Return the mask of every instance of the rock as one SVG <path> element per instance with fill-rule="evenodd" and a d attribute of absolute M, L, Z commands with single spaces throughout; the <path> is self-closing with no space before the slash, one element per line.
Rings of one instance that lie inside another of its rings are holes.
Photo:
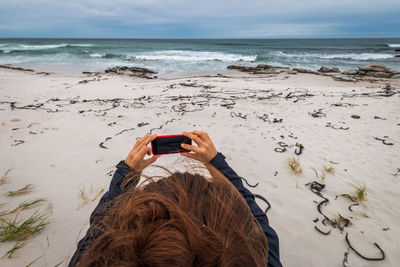
<path fill-rule="evenodd" d="M 394 79 L 400 79 L 400 74 L 394 74 L 396 75 L 392 75 L 391 78 Z"/>
<path fill-rule="evenodd" d="M 121 75 L 126 75 L 144 78 L 151 79 L 156 78 L 156 76 L 149 76 L 149 74 L 156 74 L 157 72 L 144 68 L 138 67 L 118 66 L 110 68 L 109 68 L 104 71 L 107 73 L 113 73 Z"/>
<path fill-rule="evenodd" d="M 365 75 L 365 76 L 369 76 L 379 78 L 389 78 L 393 75 L 389 72 L 380 72 L 372 71 L 368 71 Z"/>
<path fill-rule="evenodd" d="M 297 74 L 297 72 L 292 70 L 291 70 L 286 73 L 290 74 Z"/>
<path fill-rule="evenodd" d="M 348 69 L 350 70 L 343 71 L 342 74 L 347 75 L 357 75 L 358 73 L 358 71 L 354 69 Z"/>
<path fill-rule="evenodd" d="M 396 55 L 393 57 L 400 57 L 400 55 Z"/>
<path fill-rule="evenodd" d="M 392 75 L 399 74 L 400 74 L 400 70 L 393 70 L 391 71 Z"/>
<path fill-rule="evenodd" d="M 360 70 L 358 71 L 358 75 L 365 75 L 366 73 L 366 71 Z"/>
<path fill-rule="evenodd" d="M 379 65 L 369 65 L 371 64 L 359 67 L 359 70 L 370 72 L 371 71 L 383 71 L 388 72 L 391 70 L 383 66 Z"/>
<path fill-rule="evenodd" d="M 354 82 L 358 81 L 357 80 L 356 78 L 347 76 L 346 75 L 338 74 L 333 76 L 332 76 L 334 80 L 339 81 Z"/>
<path fill-rule="evenodd" d="M 0 65 L 0 68 L 5 68 L 15 70 L 23 71 L 36 72 L 32 69 L 18 67 L 14 67 L 10 65 Z"/>
<path fill-rule="evenodd" d="M 400 49 L 395 49 L 395 52 L 400 52 Z"/>
<path fill-rule="evenodd" d="M 330 68 L 322 66 L 318 71 L 323 73 L 336 72 L 336 73 L 341 71 L 336 67 Z"/>
<path fill-rule="evenodd" d="M 289 69 L 285 67 L 278 67 L 264 64 L 260 64 L 255 67 L 247 66 L 235 65 L 231 65 L 227 67 L 228 69 L 237 70 L 243 72 L 247 72 L 253 74 L 277 74 L 283 71 Z"/>
<path fill-rule="evenodd" d="M 299 73 L 305 73 L 318 74 L 318 72 L 311 70 L 300 68 L 293 68 L 292 71 L 295 71 Z"/>
<path fill-rule="evenodd" d="M 360 119 L 360 116 L 358 115 L 352 115 L 351 118 L 356 119 Z"/>

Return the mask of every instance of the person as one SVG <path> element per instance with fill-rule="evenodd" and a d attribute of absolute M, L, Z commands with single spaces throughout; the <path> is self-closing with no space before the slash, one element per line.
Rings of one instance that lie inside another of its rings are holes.
<path fill-rule="evenodd" d="M 157 135 L 146 135 L 138 140 L 124 161 L 118 163 L 108 191 L 103 195 L 90 217 L 90 226 L 85 236 L 78 242 L 77 249 L 69 262 L 69 266 L 243 266 L 282 266 L 280 261 L 278 236 L 269 224 L 268 218 L 256 203 L 253 194 L 244 187 L 241 179 L 226 162 L 223 154 L 217 151 L 208 134 L 200 131 L 182 133 L 198 145 L 181 144 L 183 148 L 189 151 L 181 154 L 204 164 L 211 176 L 211 180 L 197 173 L 179 172 L 172 173 L 167 169 L 169 176 L 158 179 L 147 177 L 146 182 L 138 185 L 143 170 L 158 159 L 158 154 L 144 160 L 145 155 L 151 155 L 151 150 L 148 145 Z"/>

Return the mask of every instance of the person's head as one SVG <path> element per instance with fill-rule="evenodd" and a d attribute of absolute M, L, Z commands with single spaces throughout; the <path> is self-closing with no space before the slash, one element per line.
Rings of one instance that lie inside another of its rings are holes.
<path fill-rule="evenodd" d="M 211 180 L 197 173 L 181 172 L 170 173 L 169 177 L 158 179 L 148 178 L 145 185 L 127 187 L 127 192 L 114 199 L 112 203 L 98 225 L 104 232 L 87 249 L 77 266 L 247 266 L 267 266 L 268 244 L 264 233 L 254 217 L 245 201 L 226 177 L 210 165 L 206 165 L 211 175 Z"/>

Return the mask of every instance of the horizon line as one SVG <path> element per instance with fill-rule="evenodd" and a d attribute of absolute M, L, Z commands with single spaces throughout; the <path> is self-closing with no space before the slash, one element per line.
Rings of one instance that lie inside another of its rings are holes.
<path fill-rule="evenodd" d="M 400 39 L 400 35 L 399 37 L 273 37 L 269 38 L 245 37 L 220 38 L 205 37 L 203 38 L 195 37 L 191 38 L 173 37 L 143 38 L 139 37 L 135 38 L 131 38 L 109 37 L 0 37 L 0 39 L 92 39 L 103 40 L 107 39 L 124 40 L 266 40 L 289 39 Z"/>

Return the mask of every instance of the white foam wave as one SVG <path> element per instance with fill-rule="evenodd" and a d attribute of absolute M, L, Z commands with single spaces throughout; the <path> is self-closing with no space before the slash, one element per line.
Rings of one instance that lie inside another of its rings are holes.
<path fill-rule="evenodd" d="M 379 60 L 393 58 L 393 54 L 381 53 L 352 53 L 330 54 L 318 54 L 312 53 L 292 54 L 286 53 L 279 51 L 273 53 L 278 56 L 288 57 L 307 58 L 333 59 L 339 59 L 360 60 Z"/>
<path fill-rule="evenodd" d="M 53 49 L 65 47 L 76 47 L 74 46 L 81 47 L 87 47 L 94 46 L 91 44 L 74 44 L 62 43 L 61 44 L 57 44 L 37 45 L 32 45 L 20 44 L 12 46 L 10 46 L 7 44 L 0 46 L 5 49 L 6 53 L 8 53 L 12 51 L 38 50 Z"/>
<path fill-rule="evenodd" d="M 94 53 L 90 54 L 90 57 L 97 58 L 99 58 L 103 56 L 103 55 L 97 53 Z"/>
<path fill-rule="evenodd" d="M 400 44 L 387 44 L 388 47 L 395 48 L 400 48 Z"/>
<path fill-rule="evenodd" d="M 136 59 L 143 60 L 154 60 L 177 61 L 226 61 L 252 61 L 256 60 L 256 56 L 249 56 L 243 55 L 218 52 L 191 51 L 175 50 L 166 50 L 164 51 L 159 51 L 149 52 L 133 55 Z"/>
<path fill-rule="evenodd" d="M 384 59 L 393 58 L 393 56 L 392 54 L 374 53 L 359 53 L 361 54 L 353 53 L 349 53 L 347 54 L 322 55 L 321 58 L 330 59 L 345 59 L 364 60 L 375 60 Z"/>
<path fill-rule="evenodd" d="M 66 46 L 70 46 L 85 47 L 91 47 L 94 45 L 92 44 L 69 44 Z"/>

